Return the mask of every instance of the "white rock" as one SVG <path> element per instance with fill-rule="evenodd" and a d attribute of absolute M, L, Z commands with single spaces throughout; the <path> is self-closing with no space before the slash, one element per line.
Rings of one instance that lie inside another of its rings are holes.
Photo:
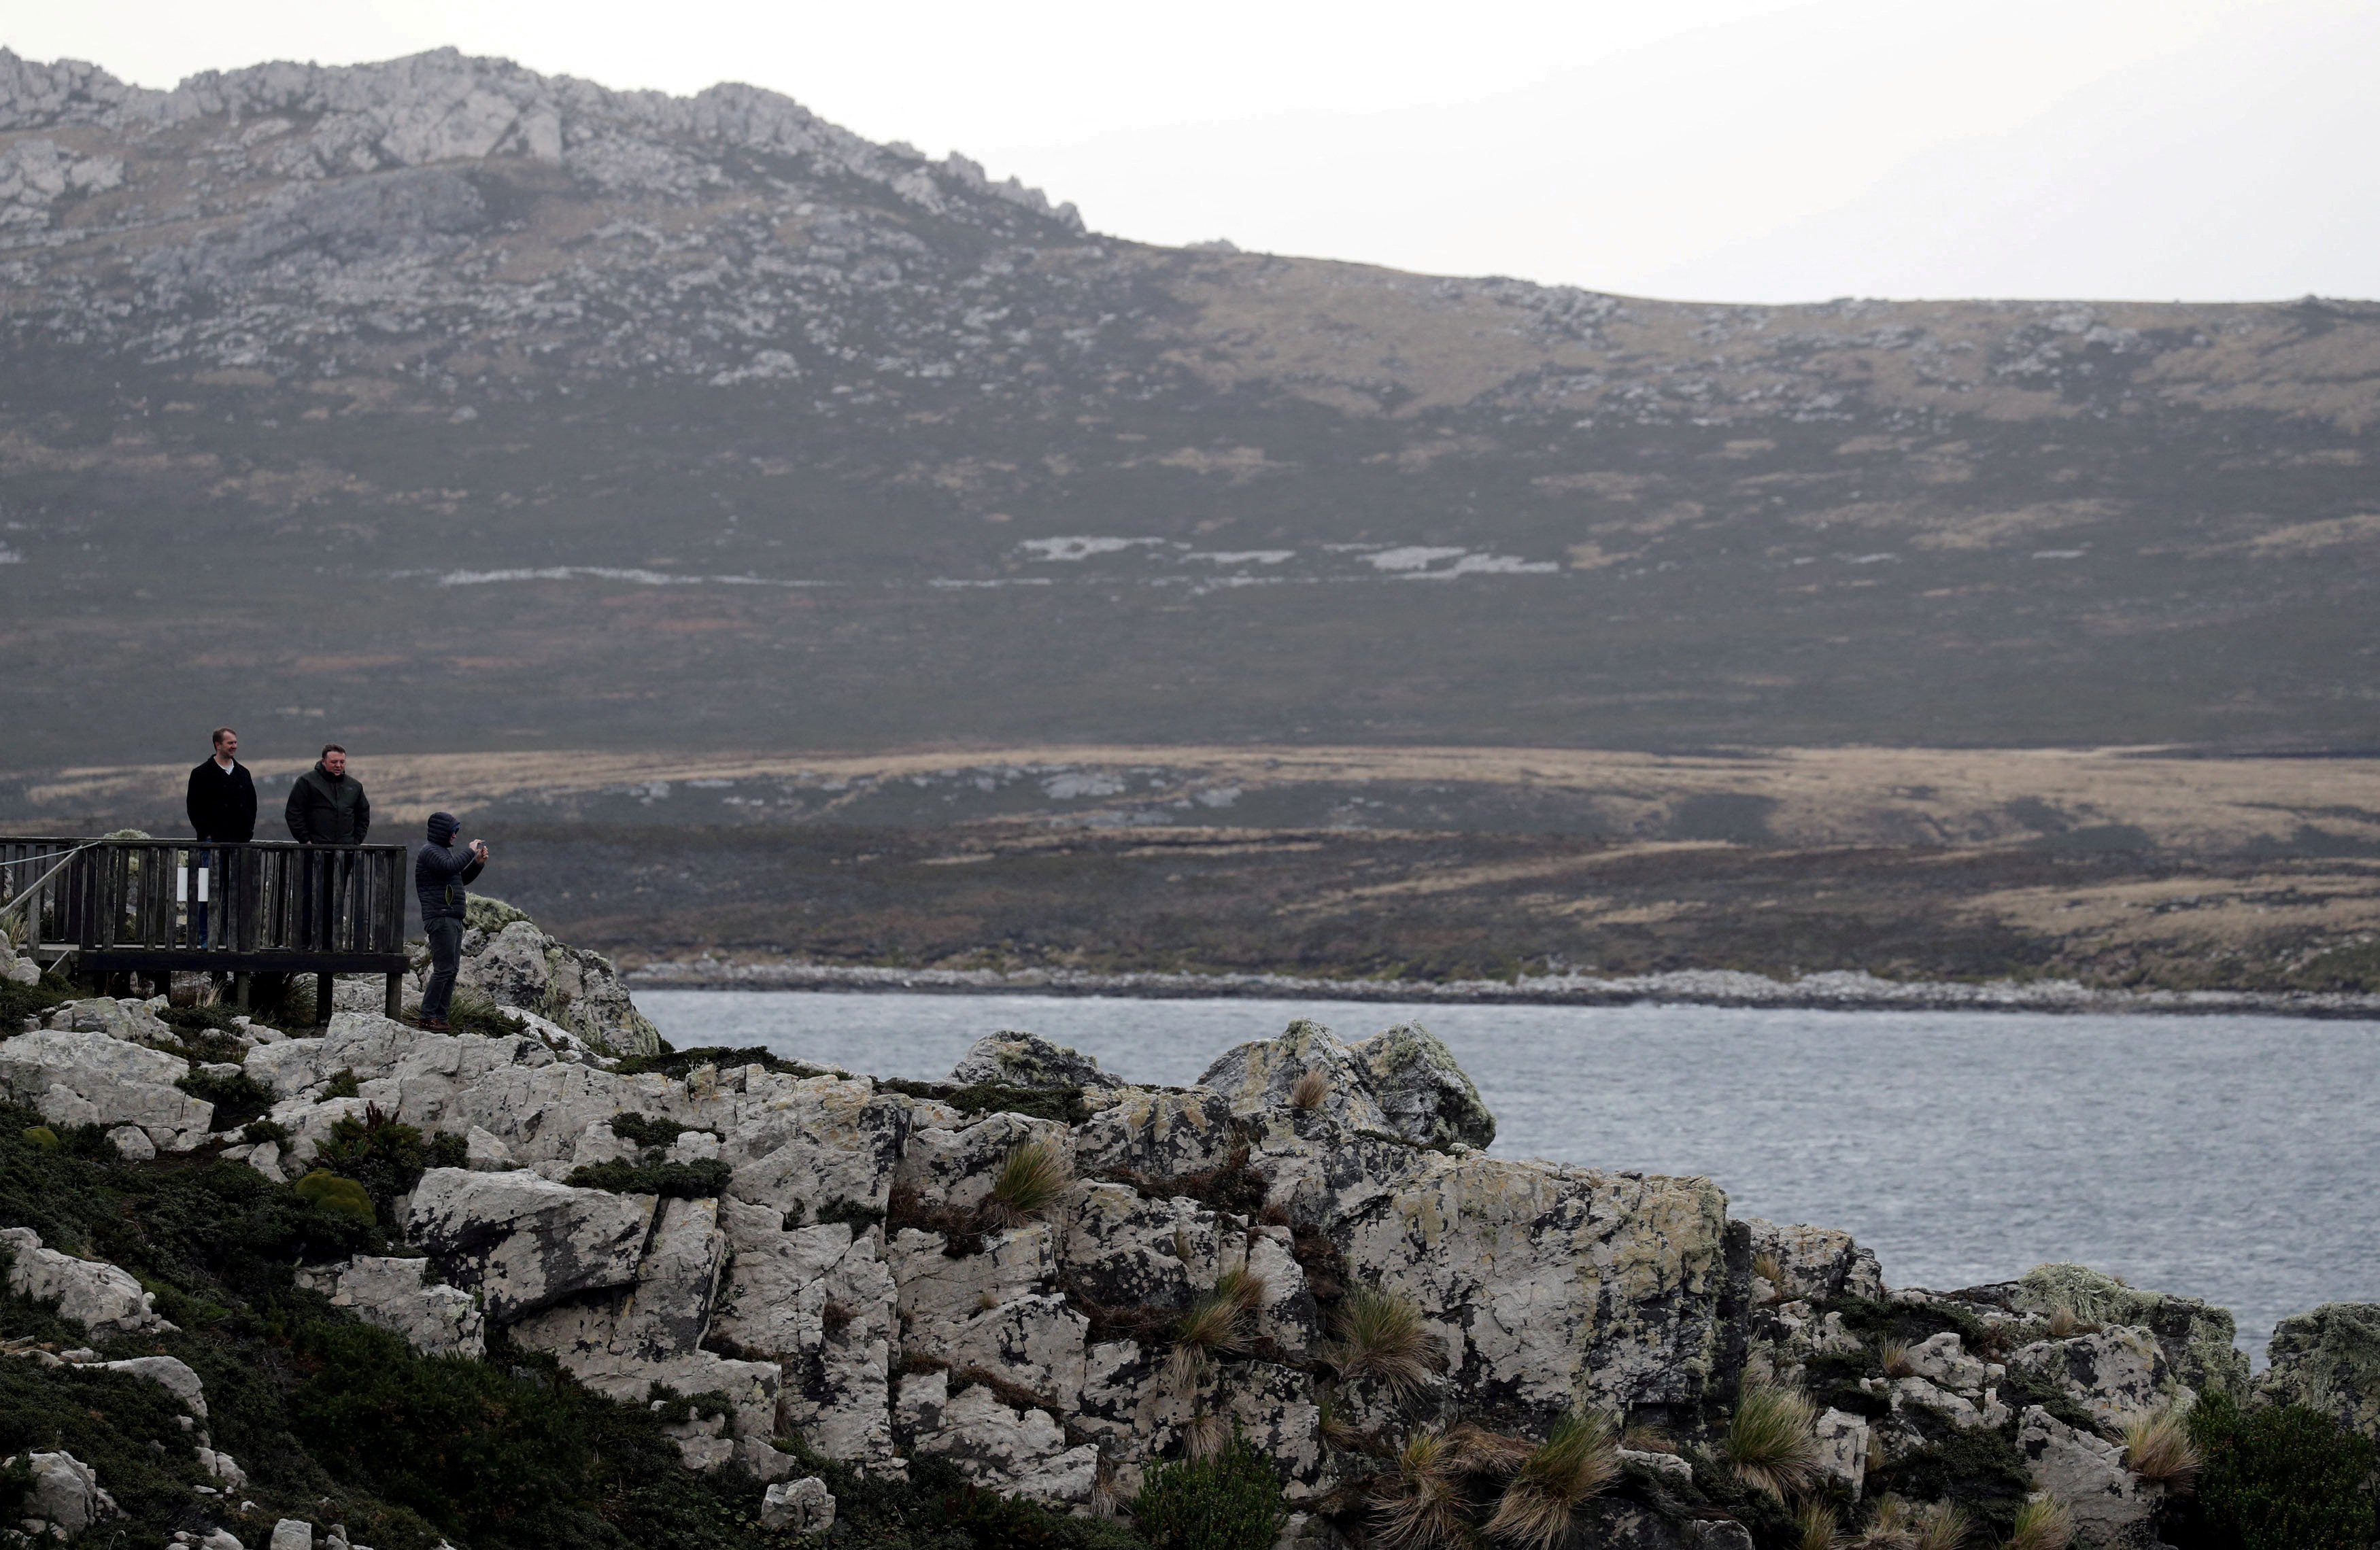
<path fill-rule="evenodd" d="M 1961 1337 L 1954 1331 L 1943 1331 L 1907 1350 L 1905 1361 L 1913 1374 L 1939 1387 L 1973 1398 L 1979 1398 L 1990 1377 L 1986 1363 L 1962 1351 Z"/>
<path fill-rule="evenodd" d="M 1690 1485 L 1693 1479 L 1692 1462 L 1678 1454 L 1641 1451 L 1622 1447 L 1617 1451 L 1622 1466 L 1633 1466 L 1648 1471 L 1679 1486 Z"/>
<path fill-rule="evenodd" d="M 971 1481 L 1003 1492 L 1053 1504 L 1087 1502 L 1096 1477 L 1099 1449 L 1089 1445 L 1070 1448 L 1056 1421 L 1043 1409 L 1014 1410 L 979 1384 L 953 1396 L 941 1411 L 940 1427 L 917 1437 L 916 1450 L 947 1456 Z"/>
<path fill-rule="evenodd" d="M 195 1132 L 202 1138 L 211 1127 L 212 1105 L 187 1096 L 172 1084 L 189 1074 L 188 1061 L 102 1032 L 69 1029 L 43 1029 L 0 1041 L 0 1086 L 20 1102 L 30 1102 L 52 1123 L 139 1126 L 154 1136 Z"/>
<path fill-rule="evenodd" d="M 132 1276 L 114 1265 L 77 1258 L 45 1247 L 32 1229 L 0 1229 L 0 1240 L 12 1254 L 7 1281 L 11 1291 L 41 1303 L 55 1302 L 61 1315 L 80 1322 L 93 1337 L 173 1332 L 176 1327 L 153 1312 L 154 1294 L 145 1291 Z"/>
<path fill-rule="evenodd" d="M 1207 1069 L 1196 1084 L 1222 1094 L 1235 1110 L 1289 1109 L 1299 1081 L 1309 1073 L 1318 1073 L 1326 1083 L 1318 1110 L 1352 1129 L 1388 1132 L 1390 1124 L 1374 1091 L 1369 1069 L 1356 1050 L 1321 1023 L 1299 1018 L 1280 1037 L 1244 1044 L 1228 1050 Z"/>
<path fill-rule="evenodd" d="M 428 1259 L 363 1256 L 325 1271 L 301 1272 L 301 1277 L 325 1291 L 334 1306 L 352 1309 L 362 1321 L 401 1336 L 423 1355 L 484 1355 L 484 1317 L 470 1293 L 451 1286 L 426 1284 Z"/>
<path fill-rule="evenodd" d="M 770 1485 L 764 1495 L 760 1520 L 763 1529 L 806 1534 L 822 1533 L 833 1525 L 837 1503 L 821 1478 L 813 1476 Z"/>
<path fill-rule="evenodd" d="M 157 1148 L 146 1132 L 137 1126 L 127 1124 L 109 1131 L 106 1137 L 121 1156 L 133 1161 L 147 1161 L 157 1156 Z"/>
<path fill-rule="evenodd" d="M 1099 1069 L 1097 1060 L 1028 1033 L 1003 1031 L 978 1038 L 953 1070 L 948 1080 L 958 1084 L 997 1084 L 1042 1090 L 1087 1089 L 1096 1091 L 1116 1090 L 1125 1085 L 1122 1079 Z"/>
<path fill-rule="evenodd" d="M 119 1515 L 118 1504 L 100 1486 L 95 1471 L 67 1451 L 32 1452 L 25 1457 L 33 1477 L 31 1487 L 23 1503 L 24 1516 L 43 1520 L 63 1532 L 58 1537 L 74 1537 L 100 1520 Z"/>
<path fill-rule="evenodd" d="M 311 1524 L 302 1520 L 284 1519 L 277 1521 L 272 1532 L 269 1543 L 269 1550 L 312 1550 L 313 1535 Z"/>
<path fill-rule="evenodd" d="M 2149 1519 L 2161 1496 L 2160 1488 L 2144 1483 L 2124 1468 L 2122 1446 L 2062 1423 L 2039 1407 L 2028 1407 L 2020 1417 L 2017 1442 L 2037 1487 L 2069 1508 L 2073 1516 L 2079 1543 L 2092 1546 L 2111 1546 L 2131 1543 L 2131 1534 Z"/>
<path fill-rule="evenodd" d="M 435 1169 L 426 1172 L 407 1205 L 408 1234 L 439 1260 L 450 1284 L 480 1292 L 486 1317 L 501 1326 L 580 1292 L 633 1283 L 655 1210 L 655 1197 L 572 1188 L 546 1181 L 530 1172 L 477 1173 L 462 1169 Z"/>
<path fill-rule="evenodd" d="M 1859 1246 L 1850 1234 L 1836 1229 L 1803 1225 L 1780 1225 L 1758 1218 L 1743 1218 L 1742 1225 L 1749 1230 L 1751 1252 L 1755 1258 L 1773 1256 L 1786 1278 L 1779 1291 L 1781 1299 L 1828 1299 L 1838 1296 L 1852 1296 L 1877 1302 L 1886 1295 L 1883 1278 L 1873 1253 Z"/>
<path fill-rule="evenodd" d="M 1871 1430 L 1864 1417 L 1828 1408 L 1820 1417 L 1815 1430 L 1819 1445 L 1819 1464 L 1824 1474 L 1843 1486 L 1854 1501 L 1862 1496 L 1868 1457 Z"/>
<path fill-rule="evenodd" d="M 519 1167 L 508 1144 L 480 1125 L 471 1125 L 466 1135 L 466 1167 L 474 1171 L 511 1171 Z"/>
<path fill-rule="evenodd" d="M 2116 1431 L 2165 1407 L 2180 1389 L 2157 1340 L 2145 1329 L 2119 1326 L 2062 1340 L 2035 1342 L 2012 1353 L 2008 1363 L 2011 1369 L 2030 1373 L 2057 1384 L 2101 1425 Z"/>
<path fill-rule="evenodd" d="M 156 1382 L 172 1393 L 191 1415 L 202 1422 L 209 1417 L 201 1381 L 196 1372 L 178 1359 L 170 1356 L 155 1355 L 110 1362 L 98 1364 L 99 1370 L 127 1373 Z"/>
<path fill-rule="evenodd" d="M 1072 1167 L 1073 1137 L 1070 1128 L 1061 1122 L 1005 1112 L 993 1112 L 961 1130 L 924 1129 L 910 1132 L 899 1161 L 895 1181 L 917 1191 L 928 1205 L 963 1210 L 972 1208 L 988 1197 L 1002 1162 L 1017 1147 L 1038 1143 Z"/>

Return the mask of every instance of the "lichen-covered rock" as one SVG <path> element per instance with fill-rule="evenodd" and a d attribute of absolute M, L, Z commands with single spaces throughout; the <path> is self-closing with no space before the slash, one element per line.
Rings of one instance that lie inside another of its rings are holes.
<path fill-rule="evenodd" d="M 1758 1218 L 1743 1218 L 1742 1225 L 1750 1234 L 1750 1252 L 1755 1260 L 1772 1258 L 1785 1278 L 1777 1290 L 1780 1299 L 1825 1300 L 1845 1295 L 1876 1302 L 1885 1296 L 1884 1281 L 1874 1253 L 1859 1246 L 1848 1232 L 1800 1224 L 1781 1225 Z"/>
<path fill-rule="evenodd" d="M 2067 1507 L 2073 1516 L 2076 1544 L 2100 1550 L 2152 1544 L 2149 1520 L 2163 1495 L 2160 1489 L 2141 1481 L 2124 1467 L 2122 1446 L 2066 1425 L 2037 1407 L 2028 1407 L 2019 1418 L 2017 1444 L 2036 1487 Z"/>
<path fill-rule="evenodd" d="M 1196 1084 L 1221 1094 L 1237 1112 L 1291 1109 L 1302 1079 L 1313 1074 L 1320 1078 L 1323 1088 L 1309 1107 L 1354 1130 L 1388 1131 L 1390 1122 L 1373 1089 L 1370 1069 L 1356 1050 L 1321 1023 L 1298 1018 L 1279 1037 L 1243 1044 L 1227 1051 L 1203 1072 Z"/>
<path fill-rule="evenodd" d="M 937 1424 L 917 1435 L 916 1450 L 946 1456 L 969 1480 L 1002 1492 L 1053 1505 L 1087 1503 L 1097 1476 L 1099 1450 L 1089 1444 L 1070 1447 L 1057 1421 L 1044 1409 L 1014 1409 L 983 1385 L 969 1385 L 937 1406 L 922 1393 L 911 1413 L 933 1416 Z M 904 1403 L 912 1404 L 905 1383 Z"/>
<path fill-rule="evenodd" d="M 419 1258 L 361 1256 L 339 1265 L 298 1272 L 300 1281 L 326 1293 L 333 1306 L 350 1309 L 364 1322 L 403 1337 L 417 1350 L 426 1356 L 462 1355 L 477 1358 L 485 1352 L 484 1319 L 475 1298 L 455 1287 L 425 1283 L 430 1261 Z"/>
<path fill-rule="evenodd" d="M 61 1315 L 80 1322 L 93 1338 L 175 1332 L 176 1326 L 153 1312 L 154 1294 L 145 1291 L 132 1276 L 114 1265 L 74 1257 L 46 1247 L 32 1229 L 0 1229 L 0 1243 L 6 1246 L 10 1258 L 6 1281 L 10 1291 L 40 1303 L 55 1303 Z"/>
<path fill-rule="evenodd" d="M 1126 1088 L 1074 1131 L 1075 1168 L 1085 1174 L 1122 1170 L 1159 1179 L 1204 1172 L 1220 1166 L 1242 1143 L 1229 1099 L 1204 1087 L 1183 1091 Z"/>
<path fill-rule="evenodd" d="M 838 1222 L 787 1229 L 775 1210 L 730 1198 L 721 1201 L 721 1217 L 733 1253 L 711 1328 L 715 1338 L 747 1352 L 777 1359 L 783 1374 L 779 1403 L 783 1423 L 824 1456 L 879 1468 L 893 1464 L 888 1384 L 890 1359 L 896 1330 L 895 1287 L 880 1253 L 880 1235 Z"/>
<path fill-rule="evenodd" d="M 959 1084 L 999 1084 L 1039 1090 L 1117 1090 L 1126 1085 L 1122 1079 L 1099 1068 L 1096 1059 L 1025 1032 L 1002 1031 L 978 1040 L 952 1071 L 949 1080 Z"/>
<path fill-rule="evenodd" d="M 599 954 L 557 941 L 523 916 L 492 932 L 468 930 L 457 975 L 457 987 L 480 992 L 500 1007 L 519 1009 L 552 1020 L 604 1053 L 617 1055 L 648 1054 L 659 1048 L 659 1031 L 637 1008 L 613 965 Z"/>
<path fill-rule="evenodd" d="M 1862 1496 L 1867 1465 L 1871 1428 L 1864 1417 L 1829 1408 L 1820 1415 L 1815 1429 L 1818 1449 L 1818 1465 L 1825 1477 L 1840 1484 L 1853 1501 Z"/>
<path fill-rule="evenodd" d="M 1417 1154 L 1419 1168 L 1375 1202 L 1335 1227 L 1334 1237 L 1354 1272 L 1413 1301 L 1449 1350 L 1451 1389 L 1456 1403 L 1517 1411 L 1542 1426 L 1586 1404 L 1626 1412 L 1644 1406 L 1696 1407 L 1715 1374 L 1720 1345 L 1719 1301 L 1726 1284 L 1724 1194 L 1707 1181 L 1621 1174 L 1468 1155 Z"/>
<path fill-rule="evenodd" d="M 1008 1112 L 992 1112 L 957 1131 L 936 1128 L 913 1130 L 906 1137 L 895 1177 L 896 1182 L 915 1190 L 927 1204 L 963 1210 L 978 1205 L 989 1195 L 1002 1162 L 1014 1149 L 1037 1142 L 1071 1168 L 1074 1138 L 1070 1128 L 1061 1122 Z"/>
<path fill-rule="evenodd" d="M 1945 1389 L 1971 1397 L 1982 1394 L 1991 1378 L 1988 1364 L 1964 1352 L 1961 1337 L 1956 1332 L 1943 1331 L 1907 1349 L 1903 1360 L 1911 1373 Z"/>
<path fill-rule="evenodd" d="M 121 1514 L 117 1502 L 100 1485 L 95 1470 L 67 1451 L 38 1451 L 23 1456 L 32 1480 L 18 1508 L 21 1517 L 48 1526 L 43 1534 L 66 1540 L 81 1534 L 94 1524 Z M 5 1462 L 17 1463 L 13 1457 Z"/>
<path fill-rule="evenodd" d="M 146 1000 L 91 998 L 69 1001 L 51 1009 L 43 1017 L 44 1026 L 53 1030 L 96 1032 L 128 1042 L 172 1039 L 175 1033 L 155 1013 L 164 1003 L 160 999 Z"/>
<path fill-rule="evenodd" d="M 501 1326 L 584 1291 L 630 1285 L 635 1280 L 655 1210 L 655 1197 L 566 1187 L 528 1171 L 480 1173 L 462 1169 L 434 1169 L 426 1173 L 409 1200 L 408 1234 L 437 1260 L 449 1283 L 480 1293 L 488 1320 Z"/>
<path fill-rule="evenodd" d="M 2057 1264 L 2036 1266 L 2010 1289 L 2012 1307 L 2045 1316 L 2063 1307 L 2086 1321 L 2144 1327 L 2153 1332 L 2179 1379 L 2195 1390 L 2217 1389 L 2245 1399 L 2251 1383 L 2248 1356 L 2235 1346 L 2237 1328 L 2231 1313 L 2196 1298 L 2137 1290 L 2101 1273 L 2076 1265 Z"/>
<path fill-rule="evenodd" d="M 1036 1223 L 990 1238 L 982 1253 L 953 1257 L 946 1253 L 941 1234 L 905 1229 L 887 1247 L 887 1260 L 897 1291 L 903 1350 L 960 1369 L 979 1368 L 998 1374 L 1060 1408 L 1071 1406 L 1082 1388 L 1088 1321 L 1058 1293 L 1052 1236 L 1047 1225 Z"/>
<path fill-rule="evenodd" d="M 1445 1045 L 1418 1023 L 1398 1023 L 1353 1047 L 1369 1075 L 1372 1092 L 1391 1131 L 1421 1144 L 1441 1148 L 1459 1143 L 1485 1149 L 1493 1143 L 1497 1122 L 1475 1086 Z"/>
<path fill-rule="evenodd" d="M 821 1478 L 814 1476 L 771 1484 L 764 1493 L 759 1525 L 765 1530 L 789 1532 L 797 1535 L 822 1534 L 833 1527 L 838 1503 Z"/>
<path fill-rule="evenodd" d="M 1062 1272 L 1083 1295 L 1109 1307 L 1186 1307 L 1193 1295 L 1196 1266 L 1210 1267 L 1205 1280 L 1211 1285 L 1220 1251 L 1220 1225 L 1214 1212 L 1187 1198 L 1145 1199 L 1126 1185 L 1087 1181 L 1075 1186 L 1059 1251 Z"/>
<path fill-rule="evenodd" d="M 2330 1303 L 2278 1322 L 2268 1349 L 2272 1367 L 2256 1384 L 2256 1397 L 2270 1403 L 2301 1405 L 2333 1417 L 2342 1425 L 2380 1443 L 2380 1303 Z"/>
<path fill-rule="evenodd" d="M 729 1248 L 714 1198 L 662 1201 L 659 1219 L 626 1289 L 611 1296 L 579 1297 L 523 1317 L 511 1330 L 512 1338 L 526 1349 L 546 1351 L 591 1389 L 625 1401 L 641 1400 L 655 1381 L 685 1393 L 723 1392 L 735 1406 L 737 1435 L 773 1436 L 781 1372 L 774 1362 L 732 1360 L 703 1349 Z M 730 1445 L 700 1461 L 723 1463 L 734 1447 Z"/>
<path fill-rule="evenodd" d="M 2035 1342 L 2010 1354 L 2008 1366 L 2052 1381 L 2103 1426 L 2115 1430 L 2162 1409 L 2175 1397 L 2178 1386 L 2157 1341 L 2144 1329 L 2119 1326 L 2059 1340 Z"/>
<path fill-rule="evenodd" d="M 175 1084 L 190 1074 L 188 1060 L 96 1030 L 59 1028 L 25 1033 L 0 1042 L 0 1086 L 15 1100 L 33 1106 L 51 1124 L 136 1125 L 167 1149 L 184 1149 L 204 1140 L 212 1125 L 212 1105 L 182 1093 Z"/>

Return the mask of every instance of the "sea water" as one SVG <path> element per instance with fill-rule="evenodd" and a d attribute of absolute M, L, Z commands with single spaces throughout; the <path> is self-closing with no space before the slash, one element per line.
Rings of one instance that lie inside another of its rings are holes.
<path fill-rule="evenodd" d="M 982 1034 L 1024 1029 L 1096 1057 L 1103 1068 L 1142 1084 L 1188 1084 L 1232 1045 L 1278 1034 L 1293 1017 L 1314 1017 L 1353 1040 L 1403 1020 L 1421 1021 L 1450 1046 L 1499 1120 L 1495 1155 L 1712 1178 L 1728 1192 L 1732 1215 L 1841 1227 L 1877 1253 L 1888 1283 L 1949 1289 L 2013 1278 L 2042 1262 L 2074 1261 L 2119 1275 L 2133 1286 L 2202 1297 L 2234 1311 L 2243 1344 L 2258 1360 L 2276 1319 L 2331 1301 L 2380 1301 L 2380 1025 L 2273 1017 L 1790 1011 L 1657 1006 L 1609 1008 L 883 993 L 642 991 L 638 999 L 675 1045 L 763 1045 L 788 1057 L 888 1076 L 940 1079 Z"/>

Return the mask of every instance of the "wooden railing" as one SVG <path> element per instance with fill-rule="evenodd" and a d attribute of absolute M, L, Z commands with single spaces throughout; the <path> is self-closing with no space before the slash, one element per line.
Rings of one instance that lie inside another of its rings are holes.
<path fill-rule="evenodd" d="M 91 839 L 74 837 L 0 837 L 0 922 L 24 921 L 19 938 L 43 962 L 74 953 L 78 974 L 93 984 L 113 974 L 205 970 L 235 974 L 385 974 L 393 1002 L 406 961 L 406 847 L 391 845 L 202 844 L 188 841 Z M 319 995 L 322 1015 L 328 1017 L 327 976 Z"/>

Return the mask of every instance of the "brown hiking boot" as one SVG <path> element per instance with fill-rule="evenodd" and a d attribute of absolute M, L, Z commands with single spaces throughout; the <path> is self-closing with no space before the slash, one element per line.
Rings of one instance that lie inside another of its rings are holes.
<path fill-rule="evenodd" d="M 418 1024 L 422 1030 L 443 1033 L 452 1033 L 452 1025 L 446 1018 L 421 1018 Z"/>

